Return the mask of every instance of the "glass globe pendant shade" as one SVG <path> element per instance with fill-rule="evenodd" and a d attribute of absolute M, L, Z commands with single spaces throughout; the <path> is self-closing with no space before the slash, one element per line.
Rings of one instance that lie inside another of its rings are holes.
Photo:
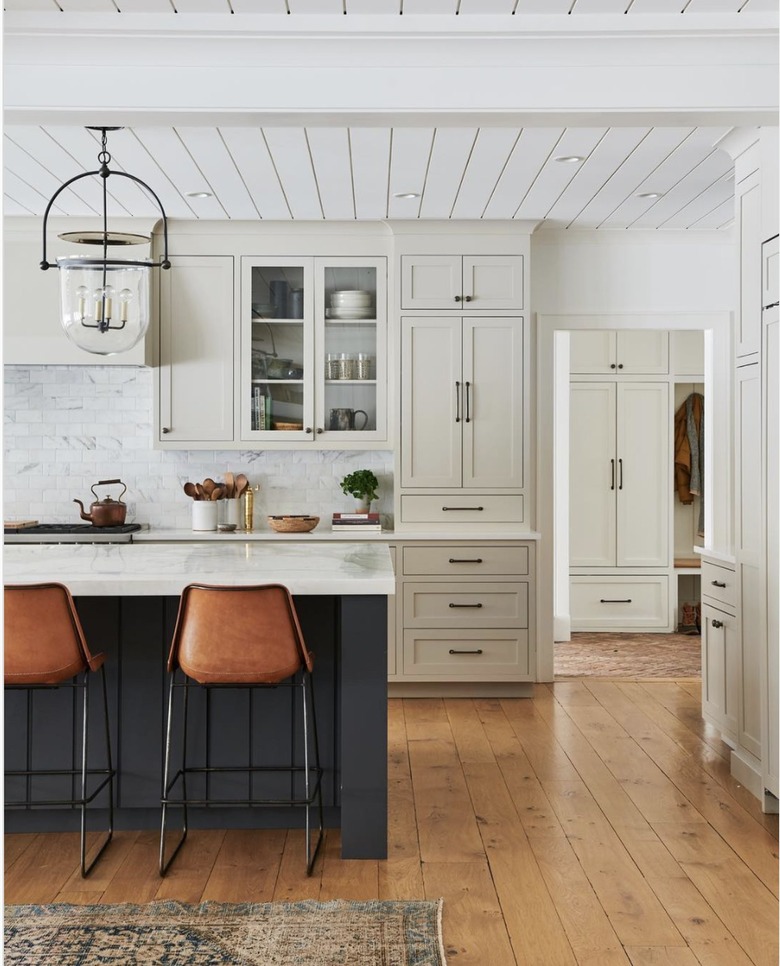
<path fill-rule="evenodd" d="M 110 355 L 127 351 L 142 340 L 148 328 L 150 317 L 150 273 L 154 263 L 150 260 L 128 261 L 65 257 L 56 259 L 60 275 L 62 325 L 68 338 L 82 349 L 95 354 Z"/>

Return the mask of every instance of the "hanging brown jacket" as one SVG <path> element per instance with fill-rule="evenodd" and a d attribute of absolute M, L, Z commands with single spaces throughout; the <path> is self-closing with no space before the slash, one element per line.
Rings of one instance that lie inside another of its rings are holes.
<path fill-rule="evenodd" d="M 698 393 L 692 393 L 682 404 L 676 412 L 674 421 L 675 441 L 674 449 L 675 471 L 675 486 L 681 504 L 693 504 L 695 492 L 691 492 L 691 476 L 699 477 L 699 466 L 693 467 L 693 457 L 687 417 L 688 400 L 691 399 L 691 414 L 697 438 L 694 445 L 699 451 L 695 456 L 701 459 L 701 449 L 697 442 L 702 439 L 704 397 Z"/>

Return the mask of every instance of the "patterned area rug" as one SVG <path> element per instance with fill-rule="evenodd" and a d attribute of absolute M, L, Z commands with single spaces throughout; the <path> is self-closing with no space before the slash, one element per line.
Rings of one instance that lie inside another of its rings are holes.
<path fill-rule="evenodd" d="M 194 907 L 171 901 L 146 905 L 90 905 L 6 906 L 4 963 L 16 966 L 80 966 L 140 964 L 147 966 L 251 966 L 445 966 L 441 929 L 441 900 L 437 901 L 303 902 L 232 905 L 209 903 Z"/>
<path fill-rule="evenodd" d="M 686 678 L 701 676 L 701 639 L 699 635 L 669 634 L 638 634 L 577 632 L 572 634 L 570 642 L 555 643 L 555 677 L 563 677 Z"/>

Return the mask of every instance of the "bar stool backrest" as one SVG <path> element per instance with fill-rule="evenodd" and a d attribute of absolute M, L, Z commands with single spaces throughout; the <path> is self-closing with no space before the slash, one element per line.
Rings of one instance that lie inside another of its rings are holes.
<path fill-rule="evenodd" d="M 72 598 L 68 588 L 58 582 L 29 585 L 10 585 L 4 588 L 4 679 L 6 685 L 56 685 L 88 669 L 95 671 L 103 664 L 104 654 L 91 655 Z"/>
<path fill-rule="evenodd" d="M 215 586 L 194 584 L 184 587 L 168 662 L 168 671 L 178 668 L 200 684 L 234 684 L 277 683 L 291 676 L 304 665 L 311 671 L 314 659 L 306 647 L 292 598 L 287 588 L 281 585 L 243 586 Z"/>

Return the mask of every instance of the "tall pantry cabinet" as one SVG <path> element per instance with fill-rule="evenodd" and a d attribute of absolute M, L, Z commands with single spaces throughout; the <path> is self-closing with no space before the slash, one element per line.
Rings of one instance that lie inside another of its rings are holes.
<path fill-rule="evenodd" d="M 575 330 L 570 335 L 569 524 L 570 604 L 573 630 L 670 630 L 669 584 L 671 489 L 670 437 L 669 336 L 665 331 Z"/>
<path fill-rule="evenodd" d="M 527 317 L 530 227 L 475 224 L 466 236 L 452 232 L 451 227 L 398 226 L 396 307 L 399 324 L 395 346 L 401 374 L 397 421 L 395 528 L 398 536 L 399 590 L 395 609 L 400 641 L 392 683 L 405 694 L 422 693 L 435 682 L 456 689 L 478 680 L 493 688 L 512 688 L 489 693 L 517 694 L 535 678 L 535 544 L 529 526 L 530 383 L 530 335 Z M 404 544 L 404 531 L 428 533 L 425 543 Z"/>
<path fill-rule="evenodd" d="M 732 746 L 731 773 L 761 800 L 765 811 L 778 811 L 778 549 L 778 372 L 777 131 L 763 129 L 759 132 L 736 132 L 721 143 L 735 160 L 735 220 L 739 242 L 737 310 L 735 314 L 733 406 L 734 446 L 733 474 L 734 484 L 733 548 L 708 548 L 703 553 L 705 566 L 722 565 L 723 578 L 716 584 L 703 577 L 703 595 L 730 594 L 729 607 L 721 604 L 721 613 L 714 613 L 715 602 L 704 611 L 705 714 Z M 724 703 L 707 704 L 706 682 L 723 682 Z M 728 632 L 720 644 L 723 624 Z"/>

